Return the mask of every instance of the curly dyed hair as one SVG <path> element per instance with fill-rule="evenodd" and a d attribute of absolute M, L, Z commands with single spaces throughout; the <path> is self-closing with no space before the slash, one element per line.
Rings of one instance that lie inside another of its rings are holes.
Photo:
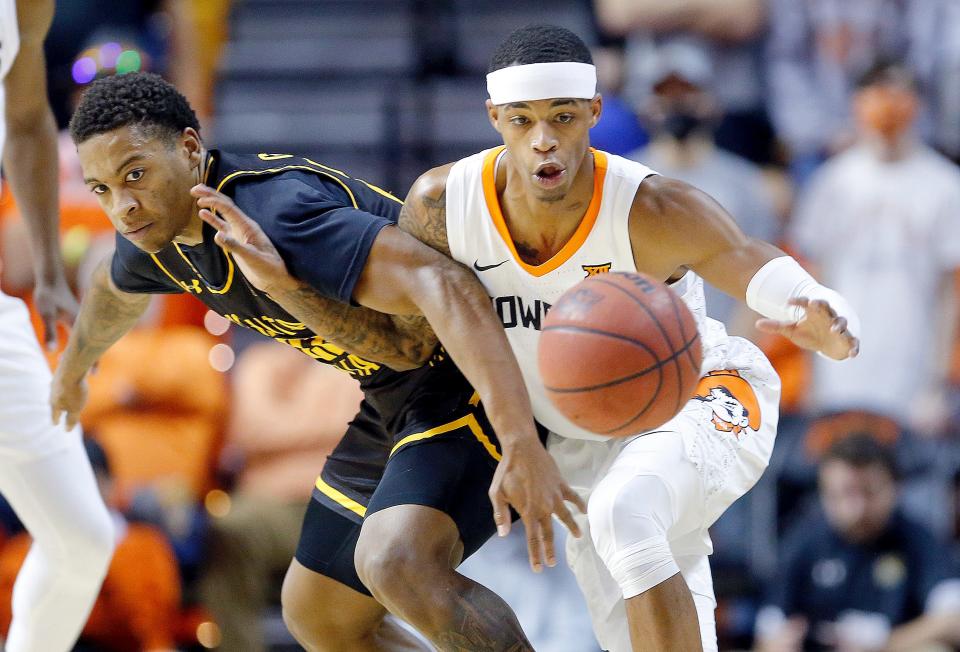
<path fill-rule="evenodd" d="M 199 123 L 194 111 L 184 96 L 172 85 L 157 74 L 139 72 L 107 77 L 95 81 L 85 92 L 69 123 L 70 134 L 75 144 L 79 144 L 92 137 L 129 125 L 138 125 L 154 136 L 178 136 L 187 126 L 199 131 Z"/>
<path fill-rule="evenodd" d="M 500 44 L 492 56 L 487 73 L 514 65 L 561 62 L 593 63 L 589 48 L 576 34 L 564 28 L 550 25 L 531 25 L 519 29 L 510 34 L 505 41 Z"/>

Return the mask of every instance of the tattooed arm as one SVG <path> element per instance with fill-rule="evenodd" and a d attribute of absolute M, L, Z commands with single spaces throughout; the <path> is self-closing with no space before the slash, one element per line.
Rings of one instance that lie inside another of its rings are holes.
<path fill-rule="evenodd" d="M 429 359 L 438 341 L 427 320 L 419 315 L 393 315 L 375 311 L 362 306 L 353 306 L 322 295 L 309 284 L 293 276 L 277 249 L 260 226 L 226 195 L 199 184 L 191 192 L 198 200 L 200 217 L 217 230 L 216 242 L 231 253 L 247 280 L 320 336 L 341 348 L 365 359 L 381 363 L 397 370 L 406 370 L 420 367 Z"/>
<path fill-rule="evenodd" d="M 86 295 L 53 379 L 50 401 L 53 421 L 58 422 L 65 413 L 68 429 L 73 427 L 86 400 L 86 374 L 104 352 L 132 328 L 145 311 L 150 301 L 150 296 L 145 294 L 129 294 L 116 288 L 110 278 L 111 259 L 107 258 L 94 271 L 92 286 Z"/>
<path fill-rule="evenodd" d="M 322 296 L 310 286 L 291 277 L 293 284 L 286 287 L 275 286 L 265 290 L 274 301 L 320 336 L 346 350 L 365 359 L 381 363 L 397 370 L 407 370 L 422 366 L 430 357 L 438 341 L 427 320 L 420 315 L 388 315 L 361 306 L 356 307 Z"/>
<path fill-rule="evenodd" d="M 448 257 L 452 258 L 448 242 L 446 226 L 446 180 L 453 163 L 430 170 L 422 176 L 411 189 L 408 201 L 401 211 L 398 222 L 399 228 Z"/>
<path fill-rule="evenodd" d="M 552 515 L 556 514 L 576 537 L 579 531 L 564 501 L 574 502 L 585 514 L 586 508 L 563 480 L 555 464 L 528 426 L 532 421 L 531 407 L 520 369 L 488 295 L 472 271 L 451 259 L 446 227 L 446 183 L 452 164 L 430 170 L 419 178 L 410 190 L 398 221 L 399 228 L 435 250 L 431 257 L 397 239 L 392 246 L 409 250 L 402 259 L 408 265 L 418 258 L 424 262 L 418 272 L 426 289 L 414 287 L 407 291 L 411 295 L 418 293 L 417 307 L 428 318 L 453 359 L 478 392 L 502 446 L 503 454 L 489 491 L 499 532 L 506 535 L 510 527 L 510 504 L 520 513 L 526 528 L 530 563 L 534 569 L 540 569 L 544 559 L 549 566 L 555 564 L 552 536 Z M 373 251 L 365 275 L 376 262 Z M 390 275 L 389 270 L 381 270 L 379 274 Z M 400 277 L 413 278 L 408 271 Z M 376 289 L 371 281 L 366 288 Z"/>

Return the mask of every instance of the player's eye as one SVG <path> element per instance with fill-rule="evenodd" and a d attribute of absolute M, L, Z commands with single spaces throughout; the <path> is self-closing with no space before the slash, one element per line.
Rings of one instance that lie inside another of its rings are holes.
<path fill-rule="evenodd" d="M 509 122 L 515 125 L 520 126 L 526 125 L 530 121 L 524 116 L 514 116 L 509 119 Z"/>
<path fill-rule="evenodd" d="M 107 187 L 103 184 L 97 184 L 91 187 L 91 191 L 95 194 L 102 195 L 107 191 Z"/>
<path fill-rule="evenodd" d="M 127 173 L 125 177 L 125 181 L 130 182 L 134 182 L 138 181 L 143 178 L 144 173 L 144 169 L 134 169 Z"/>
<path fill-rule="evenodd" d="M 563 124 L 567 124 L 573 121 L 574 115 L 570 113 L 562 113 L 557 116 L 556 120 Z"/>

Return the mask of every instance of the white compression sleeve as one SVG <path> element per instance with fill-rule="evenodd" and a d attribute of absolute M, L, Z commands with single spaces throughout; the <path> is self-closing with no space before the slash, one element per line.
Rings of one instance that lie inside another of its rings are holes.
<path fill-rule="evenodd" d="M 837 292 L 821 285 L 790 256 L 783 256 L 771 260 L 758 270 L 748 285 L 746 293 L 746 302 L 749 307 L 764 316 L 778 321 L 793 322 L 799 321 L 804 315 L 803 308 L 791 305 L 790 301 L 797 298 L 825 301 L 837 315 L 846 319 L 848 332 L 855 337 L 860 337 L 861 327 L 859 318 L 850 304 Z"/>

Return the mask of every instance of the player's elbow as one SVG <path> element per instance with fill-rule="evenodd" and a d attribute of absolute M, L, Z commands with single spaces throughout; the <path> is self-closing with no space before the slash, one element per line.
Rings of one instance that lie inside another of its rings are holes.
<path fill-rule="evenodd" d="M 410 275 L 408 297 L 418 310 L 422 314 L 434 325 L 434 320 L 448 313 L 450 308 L 460 302 L 474 298 L 478 289 L 485 296 L 479 283 L 471 273 L 453 260 L 438 256 L 436 260 L 428 264 L 421 265 Z"/>

